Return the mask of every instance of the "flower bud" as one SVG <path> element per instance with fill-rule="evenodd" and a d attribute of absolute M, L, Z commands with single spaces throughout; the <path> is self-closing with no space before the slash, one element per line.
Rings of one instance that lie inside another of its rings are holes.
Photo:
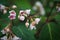
<path fill-rule="evenodd" d="M 27 21 L 25 24 L 28 29 L 29 24 Z"/>
<path fill-rule="evenodd" d="M 14 9 L 18 7 L 15 5 L 12 6 L 13 10 Z"/>
<path fill-rule="evenodd" d="M 7 12 L 8 11 L 4 9 L 3 12 L 3 14 L 6 14 Z"/>

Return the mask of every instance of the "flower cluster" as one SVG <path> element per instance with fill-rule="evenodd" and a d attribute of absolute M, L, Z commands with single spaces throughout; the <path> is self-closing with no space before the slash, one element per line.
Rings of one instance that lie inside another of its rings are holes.
<path fill-rule="evenodd" d="M 29 16 L 31 10 L 29 9 L 25 10 L 24 12 L 24 10 L 20 10 L 18 17 L 18 18 L 20 21 L 24 21 L 25 19 L 25 17 Z M 8 17 L 11 19 L 9 20 L 14 20 L 16 17 L 16 12 L 13 10 L 9 11 L 10 15 Z"/>
<path fill-rule="evenodd" d="M 11 37 L 11 40 L 20 40 L 22 39 L 16 36 L 15 35 L 12 39 Z M 1 36 L 1 40 L 10 40 L 6 38 L 9 38 L 7 36 L 3 36 L 2 38 Z"/>
<path fill-rule="evenodd" d="M 20 21 L 24 21 L 26 17 L 28 17 L 30 15 L 30 11 L 32 10 L 28 9 L 26 10 L 20 10 L 18 17 L 18 18 Z M 31 22 L 30 27 L 31 31 L 33 29 L 36 29 L 35 25 L 39 23 L 41 19 L 42 18 L 35 18 L 35 20 Z M 9 11 L 10 15 L 7 17 L 11 18 L 9 19 L 12 20 L 16 19 L 16 12 L 13 10 Z M 27 20 L 25 24 L 28 29 L 29 24 L 29 20 Z"/>
<path fill-rule="evenodd" d="M 8 28 L 3 29 L 2 32 L 1 30 L 2 34 L 7 34 L 5 33 L 10 32 L 10 29 Z"/>
<path fill-rule="evenodd" d="M 29 9 L 25 10 L 24 12 L 24 10 L 20 10 L 18 17 L 19 20 L 24 21 L 25 19 L 25 17 L 29 16 L 31 10 Z"/>
<path fill-rule="evenodd" d="M 31 29 L 36 29 L 35 25 L 36 27 L 36 23 L 37 24 L 40 22 L 41 18 L 35 18 L 35 19 L 30 25 L 30 29 L 33 30 Z"/>

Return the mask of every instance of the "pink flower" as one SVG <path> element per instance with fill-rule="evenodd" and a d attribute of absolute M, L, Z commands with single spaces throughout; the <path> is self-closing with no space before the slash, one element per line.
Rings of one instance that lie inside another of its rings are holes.
<path fill-rule="evenodd" d="M 20 20 L 23 21 L 25 20 L 25 17 L 24 16 L 20 16 Z"/>
<path fill-rule="evenodd" d="M 16 17 L 16 12 L 13 10 L 9 11 L 10 15 L 8 17 L 11 19 L 9 20 L 14 20 Z"/>
<path fill-rule="evenodd" d="M 10 20 L 14 20 L 15 18 L 15 16 L 11 15 L 7 17 L 11 18 L 10 19 Z"/>
<path fill-rule="evenodd" d="M 21 10 L 19 13 L 19 15 L 24 15 L 24 10 Z"/>
<path fill-rule="evenodd" d="M 9 11 L 10 15 L 16 16 L 16 12 L 14 10 L 10 10 L 12 11 Z"/>

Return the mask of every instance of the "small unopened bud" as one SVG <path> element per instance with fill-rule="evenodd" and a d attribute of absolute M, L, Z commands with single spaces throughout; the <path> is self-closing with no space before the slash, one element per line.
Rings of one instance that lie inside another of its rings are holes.
<path fill-rule="evenodd" d="M 15 5 L 12 6 L 13 10 L 14 9 L 18 7 Z"/>
<path fill-rule="evenodd" d="M 25 24 L 28 29 L 29 24 L 27 21 Z"/>

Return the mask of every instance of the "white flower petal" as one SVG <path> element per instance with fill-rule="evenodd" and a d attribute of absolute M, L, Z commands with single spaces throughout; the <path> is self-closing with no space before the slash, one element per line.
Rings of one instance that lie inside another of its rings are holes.
<path fill-rule="evenodd" d="M 25 9 L 26 14 L 28 14 L 29 16 L 31 9 L 27 9 L 26 11 Z"/>
<path fill-rule="evenodd" d="M 38 1 L 34 4 L 37 6 L 43 7 L 42 6 L 42 5 L 40 1 Z"/>
<path fill-rule="evenodd" d="M 0 8 L 1 10 L 6 8 L 5 7 L 5 6 L 1 4 L 0 3 Z"/>
<path fill-rule="evenodd" d="M 31 24 L 30 23 L 30 29 L 32 30 L 37 28 Z"/>
<path fill-rule="evenodd" d="M 35 9 L 36 11 L 39 6 L 40 12 L 40 13 L 42 16 L 45 15 L 45 11 L 43 6 L 41 2 L 39 1 L 38 0 L 35 4 Z M 37 8 L 37 6 L 38 6 L 38 7 Z"/>
<path fill-rule="evenodd" d="M 21 40 L 21 38 L 15 36 L 15 38 L 14 36 L 12 40 Z"/>
<path fill-rule="evenodd" d="M 37 25 L 40 21 L 42 19 L 40 18 L 36 18 L 35 21 Z"/>
<path fill-rule="evenodd" d="M 5 36 L 0 39 L 2 40 L 7 40 L 7 36 Z"/>
<path fill-rule="evenodd" d="M 33 10 L 37 10 L 37 7 L 35 6 L 34 5 Z"/>
<path fill-rule="evenodd" d="M 10 15 L 12 12 L 15 14 L 17 13 L 13 10 L 9 11 Z"/>
<path fill-rule="evenodd" d="M 23 20 L 24 22 L 25 18 L 24 16 L 20 16 L 19 18 L 22 22 Z"/>
<path fill-rule="evenodd" d="M 6 34 L 6 31 L 4 29 L 0 32 L 2 32 L 2 34 Z"/>
<path fill-rule="evenodd" d="M 45 11 L 43 7 L 41 10 L 40 8 L 40 13 L 42 16 L 45 15 Z"/>
<path fill-rule="evenodd" d="M 20 13 L 24 12 L 24 10 L 20 10 L 19 14 L 22 14 Z"/>
<path fill-rule="evenodd" d="M 58 12 L 60 12 L 60 6 L 58 9 Z"/>

